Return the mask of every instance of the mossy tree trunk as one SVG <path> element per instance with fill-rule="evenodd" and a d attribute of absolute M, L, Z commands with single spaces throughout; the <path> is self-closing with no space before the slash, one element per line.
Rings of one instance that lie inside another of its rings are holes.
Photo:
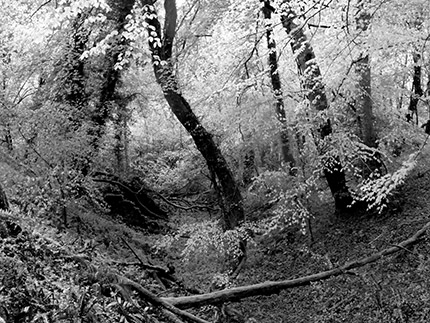
<path fill-rule="evenodd" d="M 284 162 L 288 164 L 291 176 L 295 174 L 296 161 L 291 148 L 291 140 L 292 136 L 288 128 L 281 81 L 278 69 L 278 60 L 276 48 L 276 43 L 274 37 L 273 27 L 271 22 L 272 14 L 274 9 L 271 5 L 270 1 L 266 0 L 262 2 L 262 11 L 266 26 L 266 36 L 267 46 L 269 50 L 268 60 L 270 71 L 270 77 L 275 103 L 275 110 L 276 116 L 281 125 L 281 132 L 280 136 L 282 157 Z"/>
<path fill-rule="evenodd" d="M 123 57 L 130 42 L 123 36 L 127 22 L 127 16 L 131 15 L 136 0 L 109 0 L 108 3 L 112 10 L 108 14 L 108 20 L 112 22 L 118 34 L 112 38 L 112 43 L 105 56 L 104 66 L 103 81 L 101 88 L 97 105 L 91 116 L 92 128 L 90 134 L 93 138 L 93 147 L 96 152 L 99 147 L 99 142 L 104 133 L 106 124 L 112 114 L 116 114 L 114 125 L 121 128 L 126 127 L 127 123 L 127 112 L 126 108 L 128 99 L 118 93 L 118 89 L 121 83 L 121 77 L 123 68 L 118 68 L 120 58 Z M 126 144 L 122 141 L 126 136 L 116 136 L 116 140 L 121 141 L 115 143 L 117 152 L 121 151 L 121 154 L 116 154 L 117 162 L 118 166 L 123 164 L 127 158 L 123 155 L 126 150 L 122 147 Z M 125 129 L 115 129 L 116 133 L 123 133 Z M 122 165 L 121 170 L 125 170 Z"/>
<path fill-rule="evenodd" d="M 320 69 L 317 63 L 313 48 L 304 31 L 303 27 L 296 23 L 297 15 L 292 9 L 290 5 L 290 0 L 284 0 L 283 5 L 280 10 L 282 24 L 285 30 L 291 36 L 291 45 L 293 53 L 296 57 L 297 66 L 301 79 L 301 87 L 305 90 L 307 99 L 309 100 L 311 106 L 317 111 L 325 111 L 329 106 L 327 99 Z M 324 160 L 323 167 L 324 174 L 334 199 L 337 211 L 346 211 L 351 204 L 353 199 L 346 183 L 346 178 L 339 157 L 329 157 Z M 323 140 L 332 133 L 332 131 L 330 119 L 326 119 L 319 127 L 320 138 Z M 325 151 L 320 151 L 321 155 L 325 155 Z M 320 150 L 323 145 L 319 143 Z"/>

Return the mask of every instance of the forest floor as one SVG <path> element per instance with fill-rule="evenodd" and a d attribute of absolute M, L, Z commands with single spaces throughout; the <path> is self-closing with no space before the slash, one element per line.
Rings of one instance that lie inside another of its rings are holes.
<path fill-rule="evenodd" d="M 67 232 L 56 229 L 49 220 L 14 214 L 14 218 L 22 227 L 25 233 L 16 238 L 0 239 L 0 316 L 9 322 L 13 316 L 16 322 L 77 322 L 85 316 L 87 322 L 113 322 L 125 317 L 131 322 L 152 322 L 149 317 L 162 317 L 155 309 L 149 310 L 146 304 L 133 307 L 104 296 L 103 288 L 93 288 L 98 276 L 94 272 L 114 271 L 137 281 L 159 296 L 177 296 L 180 290 L 171 288 L 163 291 L 156 279 L 140 268 L 136 258 L 123 241 L 128 241 L 144 260 L 164 267 L 170 262 L 176 266 L 176 275 L 185 285 L 208 293 L 211 277 L 216 270 L 210 257 L 195 259 L 185 264 L 179 255 L 181 243 L 166 252 L 154 253 L 152 248 L 159 235 L 148 235 L 113 221 L 75 208 L 79 222 L 74 224 L 74 229 Z M 328 270 L 356 259 L 371 255 L 383 249 L 391 247 L 410 237 L 430 220 L 430 166 L 423 162 L 408 177 L 403 186 L 391 197 L 388 211 L 380 215 L 367 216 L 363 213 L 347 218 L 336 217 L 331 203 L 313 206 L 312 232 L 313 240 L 290 229 L 279 230 L 256 238 L 256 243 L 250 245 L 247 262 L 236 282 L 237 286 L 295 278 Z M 375 262 L 347 272 L 343 275 L 306 286 L 285 290 L 276 295 L 251 297 L 229 306 L 241 313 L 247 322 L 304 322 L 430 322 L 430 246 L 428 237 L 416 244 Z M 192 312 L 209 320 L 214 318 L 208 308 Z M 191 217 L 208 216 L 195 212 Z"/>
<path fill-rule="evenodd" d="M 342 276 L 313 284 L 307 287 L 300 287 L 284 291 L 278 295 L 257 297 L 245 300 L 237 307 L 249 317 L 253 317 L 259 322 L 430 322 L 430 240 L 428 237 L 409 249 L 402 250 L 377 262 L 346 273 Z M 403 186 L 391 197 L 388 211 L 382 214 L 362 215 L 346 218 L 336 217 L 332 203 L 314 206 L 312 226 L 314 241 L 310 243 L 308 237 L 292 234 L 288 229 L 261 240 L 257 249 L 252 250 L 245 270 L 241 278 L 240 285 L 268 281 L 283 280 L 300 277 L 334 268 L 353 260 L 369 256 L 383 249 L 394 246 L 410 237 L 430 220 L 430 169 L 427 165 L 419 167 L 409 175 Z"/>

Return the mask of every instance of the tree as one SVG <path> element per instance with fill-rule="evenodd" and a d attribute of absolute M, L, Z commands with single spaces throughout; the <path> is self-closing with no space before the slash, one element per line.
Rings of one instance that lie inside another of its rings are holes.
<path fill-rule="evenodd" d="M 93 147 L 96 152 L 99 146 L 99 141 L 103 134 L 107 121 L 114 115 L 115 132 L 114 137 L 115 141 L 114 154 L 116 158 L 116 170 L 119 174 L 123 174 L 127 168 L 127 158 L 125 154 L 127 153 L 127 122 L 128 118 L 127 107 L 130 99 L 119 93 L 119 88 L 121 84 L 121 80 L 122 72 L 127 65 L 124 61 L 130 42 L 124 34 L 128 16 L 130 15 L 135 4 L 135 0 L 120 1 L 114 0 L 110 0 L 108 3 L 112 10 L 108 13 L 107 20 L 114 25 L 110 28 L 116 32 L 110 40 L 110 45 L 106 53 L 104 58 L 102 82 L 96 107 L 91 116 L 92 127 L 90 133 L 93 138 Z"/>
<path fill-rule="evenodd" d="M 7 197 L 5 192 L 2 186 L 0 184 L 0 210 L 5 210 L 5 211 L 9 210 L 9 205 Z"/>
<path fill-rule="evenodd" d="M 421 84 L 421 73 L 422 75 L 421 66 L 421 54 L 416 50 L 412 55 L 414 64 L 413 69 L 412 92 L 410 96 L 410 102 L 408 108 L 410 115 L 411 120 L 415 115 L 415 122 L 418 126 L 418 104 L 420 97 L 422 97 L 424 93 Z"/>
<path fill-rule="evenodd" d="M 285 107 L 281 82 L 279 73 L 276 43 L 274 37 L 273 27 L 271 22 L 272 14 L 275 10 L 272 6 L 270 1 L 266 0 L 262 2 L 262 6 L 261 8 L 266 26 L 266 35 L 267 47 L 269 50 L 268 58 L 269 68 L 269 72 L 275 103 L 275 110 L 276 116 L 281 125 L 281 135 L 280 135 L 282 155 L 284 160 L 289 166 L 290 174 L 295 174 L 294 167 L 296 167 L 296 161 L 292 152 L 290 139 L 292 136 L 288 128 Z"/>
<path fill-rule="evenodd" d="M 357 86 L 358 88 L 358 94 L 355 101 L 358 121 L 360 138 L 362 139 L 363 143 L 369 147 L 376 147 L 376 135 L 374 127 L 374 118 L 372 109 L 371 82 L 371 76 L 370 55 L 366 39 L 370 27 L 371 15 L 368 8 L 369 3 L 365 0 L 359 0 L 357 4 L 357 9 L 356 20 L 358 45 L 361 51 L 358 58 L 354 61 L 355 67 L 355 72 L 358 78 Z"/>
<path fill-rule="evenodd" d="M 304 26 L 300 25 L 296 22 L 297 16 L 291 5 L 289 0 L 283 0 L 280 10 L 282 25 L 291 38 L 291 46 L 293 53 L 296 57 L 297 66 L 301 80 L 301 87 L 305 90 L 307 99 L 312 108 L 321 113 L 328 109 L 329 105 L 327 99 L 320 69 L 317 63 L 314 51 L 304 31 Z M 353 200 L 346 183 L 346 178 L 338 156 L 325 158 L 323 165 L 323 171 L 334 199 L 337 210 L 344 211 L 350 206 Z M 319 135 L 322 141 L 329 136 L 332 132 L 331 122 L 329 118 L 323 118 L 322 124 L 319 127 Z M 325 153 L 322 149 L 322 142 L 318 143 L 321 156 Z"/>
<path fill-rule="evenodd" d="M 175 75 L 172 54 L 172 48 L 176 31 L 176 26 L 177 12 L 175 0 L 165 0 L 164 4 L 166 13 L 164 28 L 163 34 L 161 28 L 154 5 L 154 1 L 146 0 L 142 0 L 142 4 L 144 5 L 145 15 L 149 37 L 149 45 L 151 53 L 154 72 L 157 81 L 161 87 L 165 98 L 172 111 L 180 122 L 192 137 L 196 146 L 206 161 L 210 173 L 214 175 L 219 182 L 220 205 L 223 212 L 223 226 L 225 230 L 231 230 L 237 227 L 244 219 L 244 215 L 241 192 L 225 159 L 209 132 L 202 125 L 192 110 L 189 104 L 180 92 L 180 88 Z"/>

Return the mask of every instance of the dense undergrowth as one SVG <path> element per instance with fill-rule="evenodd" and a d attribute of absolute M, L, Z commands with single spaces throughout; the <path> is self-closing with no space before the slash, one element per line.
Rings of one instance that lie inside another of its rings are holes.
<path fill-rule="evenodd" d="M 186 246 L 186 237 L 180 237 L 168 249 L 158 248 L 161 236 L 128 227 L 122 223 L 71 204 L 67 207 L 73 210 L 70 228 L 66 230 L 58 226 L 49 214 L 26 212 L 14 205 L 11 212 L 3 212 L 0 218 L 18 223 L 23 231 L 17 236 L 8 236 L 0 239 L 0 316 L 8 322 L 167 322 L 172 319 L 163 311 L 119 284 L 115 277 L 125 277 L 137 282 L 158 296 L 177 296 L 210 291 L 214 278 L 223 270 L 219 256 L 215 249 L 208 248 L 205 252 L 196 252 L 185 259 L 181 254 Z M 430 318 L 430 249 L 427 237 L 411 248 L 402 250 L 373 264 L 348 272 L 344 275 L 307 286 L 284 291 L 276 295 L 253 297 L 228 306 L 230 322 L 384 322 L 428 322 Z M 367 216 L 363 213 L 347 219 L 335 217 L 331 203 L 310 204 L 312 234 L 303 235 L 297 227 L 280 228 L 263 235 L 257 235 L 249 246 L 248 261 L 234 285 L 242 285 L 293 278 L 327 270 L 394 245 L 410 236 L 428 221 L 430 194 L 427 189 L 430 173 L 425 165 L 414 170 L 405 183 L 392 197 L 387 212 L 377 215 Z M 185 212 L 181 209 L 170 219 L 178 224 L 214 219 L 213 215 L 197 210 Z M 207 320 L 221 322 L 224 308 L 211 306 L 200 309 L 194 309 L 194 313 Z M 150 270 L 145 270 L 133 253 L 133 249 L 145 263 L 168 268 L 174 279 L 162 280 Z"/>

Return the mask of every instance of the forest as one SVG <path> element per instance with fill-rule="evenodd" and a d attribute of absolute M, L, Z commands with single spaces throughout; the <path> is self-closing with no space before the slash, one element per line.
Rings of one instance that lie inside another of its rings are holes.
<path fill-rule="evenodd" d="M 430 149 L 430 6 L 428 0 L 84 0 L 0 0 L 0 313 L 0 323 L 51 323 L 145 322 L 152 323 L 387 322 L 430 322 Z"/>

